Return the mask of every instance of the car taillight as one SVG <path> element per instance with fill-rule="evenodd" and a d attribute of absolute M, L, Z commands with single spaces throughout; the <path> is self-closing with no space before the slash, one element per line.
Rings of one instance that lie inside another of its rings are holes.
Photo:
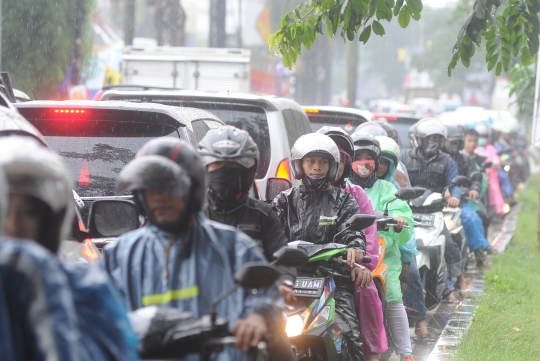
<path fill-rule="evenodd" d="M 99 254 L 91 239 L 87 238 L 80 244 L 80 245 L 83 256 L 90 264 L 92 264 L 98 260 L 99 256 Z"/>
<path fill-rule="evenodd" d="M 376 114 L 375 116 L 374 114 L 374 119 L 377 120 L 381 120 L 394 121 L 398 120 L 398 116 L 392 115 Z"/>
<path fill-rule="evenodd" d="M 289 159 L 283 159 L 279 164 L 276 173 L 276 178 L 284 178 L 290 180 L 291 180 L 291 173 Z"/>
<path fill-rule="evenodd" d="M 84 114 L 86 110 L 82 109 L 56 109 L 53 111 L 57 114 Z"/>
<path fill-rule="evenodd" d="M 319 109 L 311 108 L 303 108 L 304 112 L 307 113 L 313 114 L 317 114 L 319 113 Z"/>

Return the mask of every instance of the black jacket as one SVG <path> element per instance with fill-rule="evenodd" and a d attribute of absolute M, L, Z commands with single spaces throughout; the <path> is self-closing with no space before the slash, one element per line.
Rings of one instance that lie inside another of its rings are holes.
<path fill-rule="evenodd" d="M 283 192 L 274 199 L 273 203 L 286 234 L 290 241 L 302 240 L 318 244 L 332 243 L 334 236 L 349 219 L 353 215 L 360 213 L 358 205 L 354 198 L 346 191 L 327 184 L 320 189 L 313 190 L 303 185 L 295 187 Z M 363 232 L 348 231 L 341 234 L 335 243 L 341 243 L 365 251 L 365 236 Z"/>
<path fill-rule="evenodd" d="M 206 208 L 205 212 L 209 219 L 217 222 L 235 227 L 250 237 L 258 244 L 266 259 L 270 262 L 274 259 L 273 254 L 278 250 L 287 245 L 287 240 L 282 226 L 272 206 L 261 201 L 251 198 L 247 198 L 245 203 L 241 206 L 231 211 L 225 212 L 219 212 L 208 207 Z M 289 275 L 288 279 L 294 280 L 296 272 L 288 268 L 282 270 Z"/>
<path fill-rule="evenodd" d="M 451 155 L 457 165 L 459 174 L 470 178 L 472 173 L 478 170 L 476 166 L 475 160 L 465 153 L 461 151 L 456 155 Z M 482 186 L 481 182 L 475 181 L 477 182 L 471 182 L 469 189 L 474 190 L 480 192 Z"/>

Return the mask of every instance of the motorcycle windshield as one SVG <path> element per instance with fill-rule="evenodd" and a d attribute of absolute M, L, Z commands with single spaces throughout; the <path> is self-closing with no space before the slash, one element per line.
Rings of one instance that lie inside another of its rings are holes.
<path fill-rule="evenodd" d="M 347 247 L 346 245 L 337 243 L 320 244 L 316 244 L 309 242 L 301 241 L 289 242 L 288 246 L 292 248 L 297 248 L 302 250 L 308 254 L 309 258 L 311 258 L 316 255 L 323 253 L 329 250 L 346 249 Z"/>

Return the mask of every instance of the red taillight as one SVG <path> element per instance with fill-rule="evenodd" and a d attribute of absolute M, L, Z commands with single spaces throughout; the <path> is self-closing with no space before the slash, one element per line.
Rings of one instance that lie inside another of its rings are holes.
<path fill-rule="evenodd" d="M 290 180 L 292 179 L 291 175 L 290 164 L 289 159 L 283 159 L 279 164 L 276 173 L 276 178 L 284 178 Z"/>
<path fill-rule="evenodd" d="M 85 112 L 85 110 L 81 109 L 55 109 L 54 112 L 58 114 L 84 114 Z"/>
<path fill-rule="evenodd" d="M 390 115 L 378 114 L 374 115 L 374 119 L 379 120 L 395 121 L 398 120 L 398 116 L 392 115 Z"/>

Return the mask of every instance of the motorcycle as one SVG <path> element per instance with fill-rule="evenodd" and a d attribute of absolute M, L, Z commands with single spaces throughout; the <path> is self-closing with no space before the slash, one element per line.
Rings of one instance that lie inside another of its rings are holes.
<path fill-rule="evenodd" d="M 336 288 L 334 277 L 344 276 L 349 278 L 349 271 L 341 275 L 332 267 L 334 264 L 347 266 L 346 255 L 348 249 L 346 245 L 337 243 L 318 244 L 302 241 L 289 242 L 289 246 L 306 252 L 310 260 L 300 270 L 293 289 L 296 300 L 289 307 L 287 311 L 286 331 L 294 351 L 297 360 L 314 361 L 326 360 L 331 361 L 338 361 L 342 348 L 343 337 L 340 327 L 335 321 L 335 304 L 334 295 Z M 375 222 L 375 216 L 356 214 L 345 225 L 345 229 L 335 235 L 333 240 L 346 230 L 361 231 Z M 364 257 L 361 263 L 371 263 L 371 257 Z M 355 263 L 355 267 L 366 268 L 362 265 Z"/>
<path fill-rule="evenodd" d="M 428 310 L 435 308 L 445 296 L 448 288 L 448 275 L 447 266 L 444 257 L 446 240 L 443 231 L 447 222 L 455 234 L 462 232 L 461 219 L 461 210 L 446 207 L 446 202 L 443 195 L 447 188 L 442 193 L 434 192 L 419 187 L 415 187 L 419 192 L 424 190 L 423 195 L 409 202 L 413 215 L 417 246 L 419 253 L 416 258 L 418 267 L 425 291 L 425 303 Z M 462 176 L 457 176 L 452 182 L 452 186 L 468 186 L 469 178 Z M 464 236 L 461 242 L 464 246 Z"/>
<path fill-rule="evenodd" d="M 139 351 L 141 359 L 173 359 L 178 360 L 186 357 L 191 354 L 199 354 L 202 361 L 209 361 L 213 355 L 224 351 L 226 347 L 235 347 L 237 340 L 229 330 L 229 321 L 225 318 L 217 317 L 217 306 L 240 287 L 247 289 L 256 289 L 269 287 L 280 277 L 280 273 L 270 265 L 255 262 L 247 264 L 235 273 L 234 277 L 235 283 L 233 287 L 217 297 L 212 304 L 210 314 L 197 318 L 191 314 L 174 308 L 151 306 L 144 307 L 129 314 L 130 321 L 140 341 Z M 307 256 L 304 252 L 286 247 L 275 252 L 276 263 L 289 267 L 299 267 L 307 261 Z M 258 346 L 249 350 L 246 359 L 261 361 L 267 359 L 266 342 L 260 342 Z"/>

